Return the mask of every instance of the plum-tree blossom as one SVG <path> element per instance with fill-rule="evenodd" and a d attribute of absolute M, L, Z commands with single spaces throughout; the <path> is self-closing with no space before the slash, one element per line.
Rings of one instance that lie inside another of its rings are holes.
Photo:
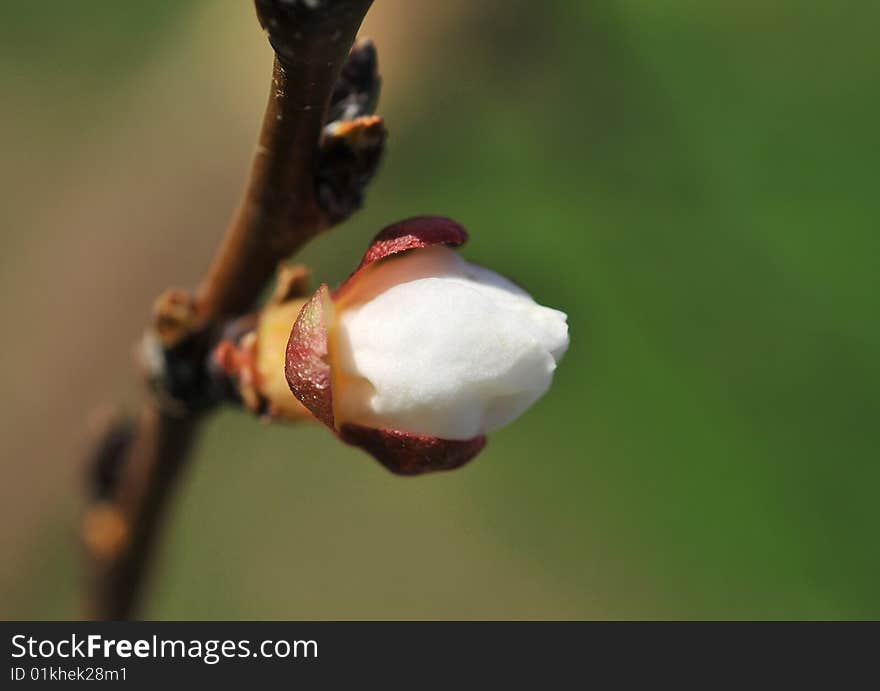
<path fill-rule="evenodd" d="M 377 236 L 354 274 L 333 294 L 323 285 L 300 312 L 288 342 L 285 370 L 290 388 L 299 400 L 345 441 L 364 447 L 394 472 L 413 473 L 456 467 L 473 457 L 485 444 L 485 434 L 514 420 L 548 390 L 557 364 L 569 343 L 565 313 L 539 305 L 522 289 L 496 273 L 462 259 L 454 249 L 468 237 L 459 225 L 445 218 L 421 217 L 392 225 Z"/>

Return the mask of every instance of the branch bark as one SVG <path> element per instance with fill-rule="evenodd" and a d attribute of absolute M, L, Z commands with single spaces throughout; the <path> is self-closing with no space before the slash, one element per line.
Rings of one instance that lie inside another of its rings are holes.
<path fill-rule="evenodd" d="M 81 531 L 90 567 L 88 615 L 100 619 L 130 618 L 138 605 L 165 510 L 184 469 L 200 422 L 219 400 L 204 362 L 225 321 L 250 310 L 282 261 L 340 218 L 321 204 L 316 183 L 319 175 L 322 132 L 333 93 L 358 29 L 373 0 L 256 0 L 257 15 L 276 53 L 271 90 L 253 165 L 241 203 L 193 300 L 177 291 L 158 300 L 156 319 L 147 336 L 149 390 L 132 432 L 122 435 L 118 426 L 108 431 L 92 461 L 101 471 L 93 474 L 92 501 L 85 514 Z M 375 119 L 359 124 L 359 131 L 377 133 Z"/>

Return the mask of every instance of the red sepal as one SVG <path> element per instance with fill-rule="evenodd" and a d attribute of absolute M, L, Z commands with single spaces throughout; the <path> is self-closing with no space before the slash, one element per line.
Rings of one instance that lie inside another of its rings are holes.
<path fill-rule="evenodd" d="M 437 216 L 423 216 L 407 219 L 386 227 L 375 237 L 356 270 L 333 292 L 333 298 L 337 299 L 352 286 L 359 273 L 372 263 L 405 251 L 437 245 L 456 247 L 465 243 L 468 237 L 463 227 L 449 218 Z"/>
<path fill-rule="evenodd" d="M 448 440 L 385 429 L 378 429 L 349 424 L 343 424 L 339 434 L 340 438 L 347 443 L 362 448 L 393 473 L 401 475 L 417 475 L 429 472 L 451 470 L 462 466 L 476 456 L 487 443 L 484 435 L 466 441 Z"/>
<path fill-rule="evenodd" d="M 332 309 L 328 287 L 323 283 L 309 301 L 304 305 L 293 326 L 286 350 L 285 365 L 285 373 L 289 387 L 300 402 L 319 420 L 334 430 L 330 368 L 327 358 L 328 354 L 327 337 L 327 321 L 332 315 L 328 314 Z"/>

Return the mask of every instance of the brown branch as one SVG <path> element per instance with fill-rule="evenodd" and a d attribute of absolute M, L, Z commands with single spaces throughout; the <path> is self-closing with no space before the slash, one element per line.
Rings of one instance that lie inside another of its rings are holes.
<path fill-rule="evenodd" d="M 111 497 L 101 498 L 91 504 L 85 513 L 82 531 L 91 569 L 87 607 L 89 617 L 99 619 L 123 619 L 129 617 L 137 606 L 164 510 L 184 466 L 199 420 L 196 416 L 176 417 L 161 410 L 151 401 L 144 401 L 134 437 L 123 453 L 114 460 L 120 465 L 121 478 Z"/>
<path fill-rule="evenodd" d="M 312 3 L 257 0 L 258 15 L 276 52 L 272 87 L 249 183 L 240 206 L 198 293 L 199 316 L 209 321 L 222 316 L 239 314 L 250 308 L 274 272 L 279 262 L 301 247 L 316 234 L 330 225 L 330 218 L 318 204 L 315 192 L 316 152 L 330 98 L 357 32 L 371 0 L 320 1 Z"/>
<path fill-rule="evenodd" d="M 257 300 L 281 261 L 360 205 L 361 187 L 372 174 L 385 136 L 380 121 L 361 117 L 374 105 L 376 92 L 352 99 L 352 90 L 364 86 L 338 81 L 358 29 L 372 0 L 256 0 L 257 14 L 276 52 L 271 92 L 256 155 L 242 201 L 194 300 L 180 291 L 168 292 L 157 303 L 155 321 L 145 338 L 146 370 L 150 392 L 133 429 L 116 425 L 108 431 L 93 458 L 92 502 L 84 515 L 82 534 L 91 570 L 88 614 L 93 618 L 123 619 L 131 616 L 140 597 L 165 508 L 184 467 L 203 414 L 223 399 L 223 392 L 206 361 L 227 319 L 245 313 Z M 347 119 L 358 118 L 339 134 L 321 135 L 332 99 Z M 355 55 L 354 74 L 372 49 L 369 45 Z M 340 189 L 355 196 L 347 201 L 333 197 Z M 372 78 L 367 89 L 378 90 L 378 78 Z M 351 103 L 368 105 L 352 109 Z M 322 184 L 331 191 L 322 195 Z"/>

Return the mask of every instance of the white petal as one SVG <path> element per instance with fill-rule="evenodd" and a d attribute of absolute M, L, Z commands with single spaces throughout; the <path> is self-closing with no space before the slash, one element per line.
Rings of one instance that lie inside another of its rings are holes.
<path fill-rule="evenodd" d="M 504 425 L 519 416 L 549 388 L 556 365 L 569 344 L 565 313 L 538 305 L 526 292 L 492 271 L 463 261 L 454 251 L 444 246 L 416 250 L 384 261 L 365 272 L 340 309 L 333 338 L 337 366 L 343 369 L 340 388 L 334 391 L 334 403 L 339 420 L 455 440 L 469 439 Z"/>

